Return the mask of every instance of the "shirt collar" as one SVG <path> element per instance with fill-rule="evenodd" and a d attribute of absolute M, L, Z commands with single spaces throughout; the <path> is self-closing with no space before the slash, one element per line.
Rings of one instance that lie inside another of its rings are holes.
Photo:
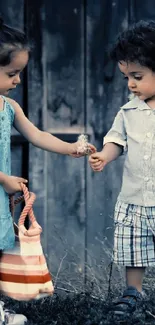
<path fill-rule="evenodd" d="M 151 109 L 144 101 L 139 99 L 138 97 L 135 97 L 124 105 L 119 108 L 126 109 L 134 109 L 139 108 L 137 109 L 141 110 Z"/>

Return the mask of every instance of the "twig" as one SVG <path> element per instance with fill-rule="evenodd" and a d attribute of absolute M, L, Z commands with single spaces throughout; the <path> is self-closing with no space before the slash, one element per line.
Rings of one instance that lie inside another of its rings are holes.
<path fill-rule="evenodd" d="M 75 291 L 74 291 L 60 287 L 56 287 L 55 289 L 56 289 L 67 292 L 68 293 L 74 293 L 75 295 Z M 102 301 L 104 301 L 104 299 L 98 297 L 90 294 L 90 297 L 97 300 Z M 81 293 L 80 291 L 80 294 L 84 294 L 85 296 L 85 293 Z"/>
<path fill-rule="evenodd" d="M 57 281 L 60 271 L 62 267 L 62 264 L 67 255 L 67 253 L 66 253 L 63 258 L 62 258 L 59 266 L 58 271 L 56 275 L 55 279 L 54 288 L 56 285 Z"/>
<path fill-rule="evenodd" d="M 67 292 L 68 293 L 74 293 L 76 292 L 68 289 L 67 289 L 59 287 L 54 288 L 56 289 Z"/>
<path fill-rule="evenodd" d="M 154 315 L 149 311 L 146 310 L 146 313 L 153 317 L 155 320 L 155 315 Z"/>

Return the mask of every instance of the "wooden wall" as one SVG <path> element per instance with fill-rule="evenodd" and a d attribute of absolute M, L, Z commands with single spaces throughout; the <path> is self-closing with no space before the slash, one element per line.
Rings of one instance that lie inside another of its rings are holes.
<path fill-rule="evenodd" d="M 35 125 L 69 142 L 76 141 L 78 135 L 83 132 L 89 135 L 89 140 L 96 145 L 99 151 L 102 147 L 103 137 L 109 129 L 120 106 L 127 101 L 128 94 L 126 85 L 117 68 L 107 57 L 107 49 L 114 39 L 117 33 L 125 28 L 132 22 L 141 19 L 155 19 L 153 0 L 112 0 L 97 1 L 87 0 L 36 0 L 18 1 L 18 6 L 16 0 L 6 0 L 0 3 L 0 11 L 8 24 L 24 29 L 35 45 L 29 64 L 23 75 L 23 83 L 12 95 L 22 106 L 26 114 Z M 123 157 L 107 166 L 104 172 L 95 174 L 90 168 L 86 158 L 76 159 L 51 153 L 44 152 L 24 142 L 23 138 L 13 131 L 12 154 L 12 173 L 20 176 L 29 177 L 29 186 L 37 195 L 35 206 L 36 215 L 43 228 L 43 244 L 51 272 L 58 287 L 67 288 L 73 291 L 83 289 L 86 284 L 91 288 L 95 286 L 96 293 L 102 293 L 108 280 L 108 266 L 112 252 L 113 238 L 113 209 L 121 184 Z"/>

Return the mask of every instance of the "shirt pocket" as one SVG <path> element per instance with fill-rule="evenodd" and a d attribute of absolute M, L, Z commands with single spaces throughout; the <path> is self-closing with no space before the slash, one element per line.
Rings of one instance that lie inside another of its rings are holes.
<path fill-rule="evenodd" d="M 127 134 L 128 138 L 130 138 L 135 141 L 139 143 L 139 142 L 143 142 L 144 140 L 144 133 L 143 133 L 139 131 L 139 132 L 135 130 L 131 131 L 130 129 Z"/>

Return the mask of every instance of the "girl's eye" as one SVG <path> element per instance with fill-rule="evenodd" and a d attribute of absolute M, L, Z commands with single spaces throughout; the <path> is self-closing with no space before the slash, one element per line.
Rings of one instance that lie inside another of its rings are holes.
<path fill-rule="evenodd" d="M 122 78 L 127 79 L 129 78 L 125 76 Z"/>
<path fill-rule="evenodd" d="M 15 76 L 15 74 L 8 74 L 8 75 L 10 78 Z"/>

